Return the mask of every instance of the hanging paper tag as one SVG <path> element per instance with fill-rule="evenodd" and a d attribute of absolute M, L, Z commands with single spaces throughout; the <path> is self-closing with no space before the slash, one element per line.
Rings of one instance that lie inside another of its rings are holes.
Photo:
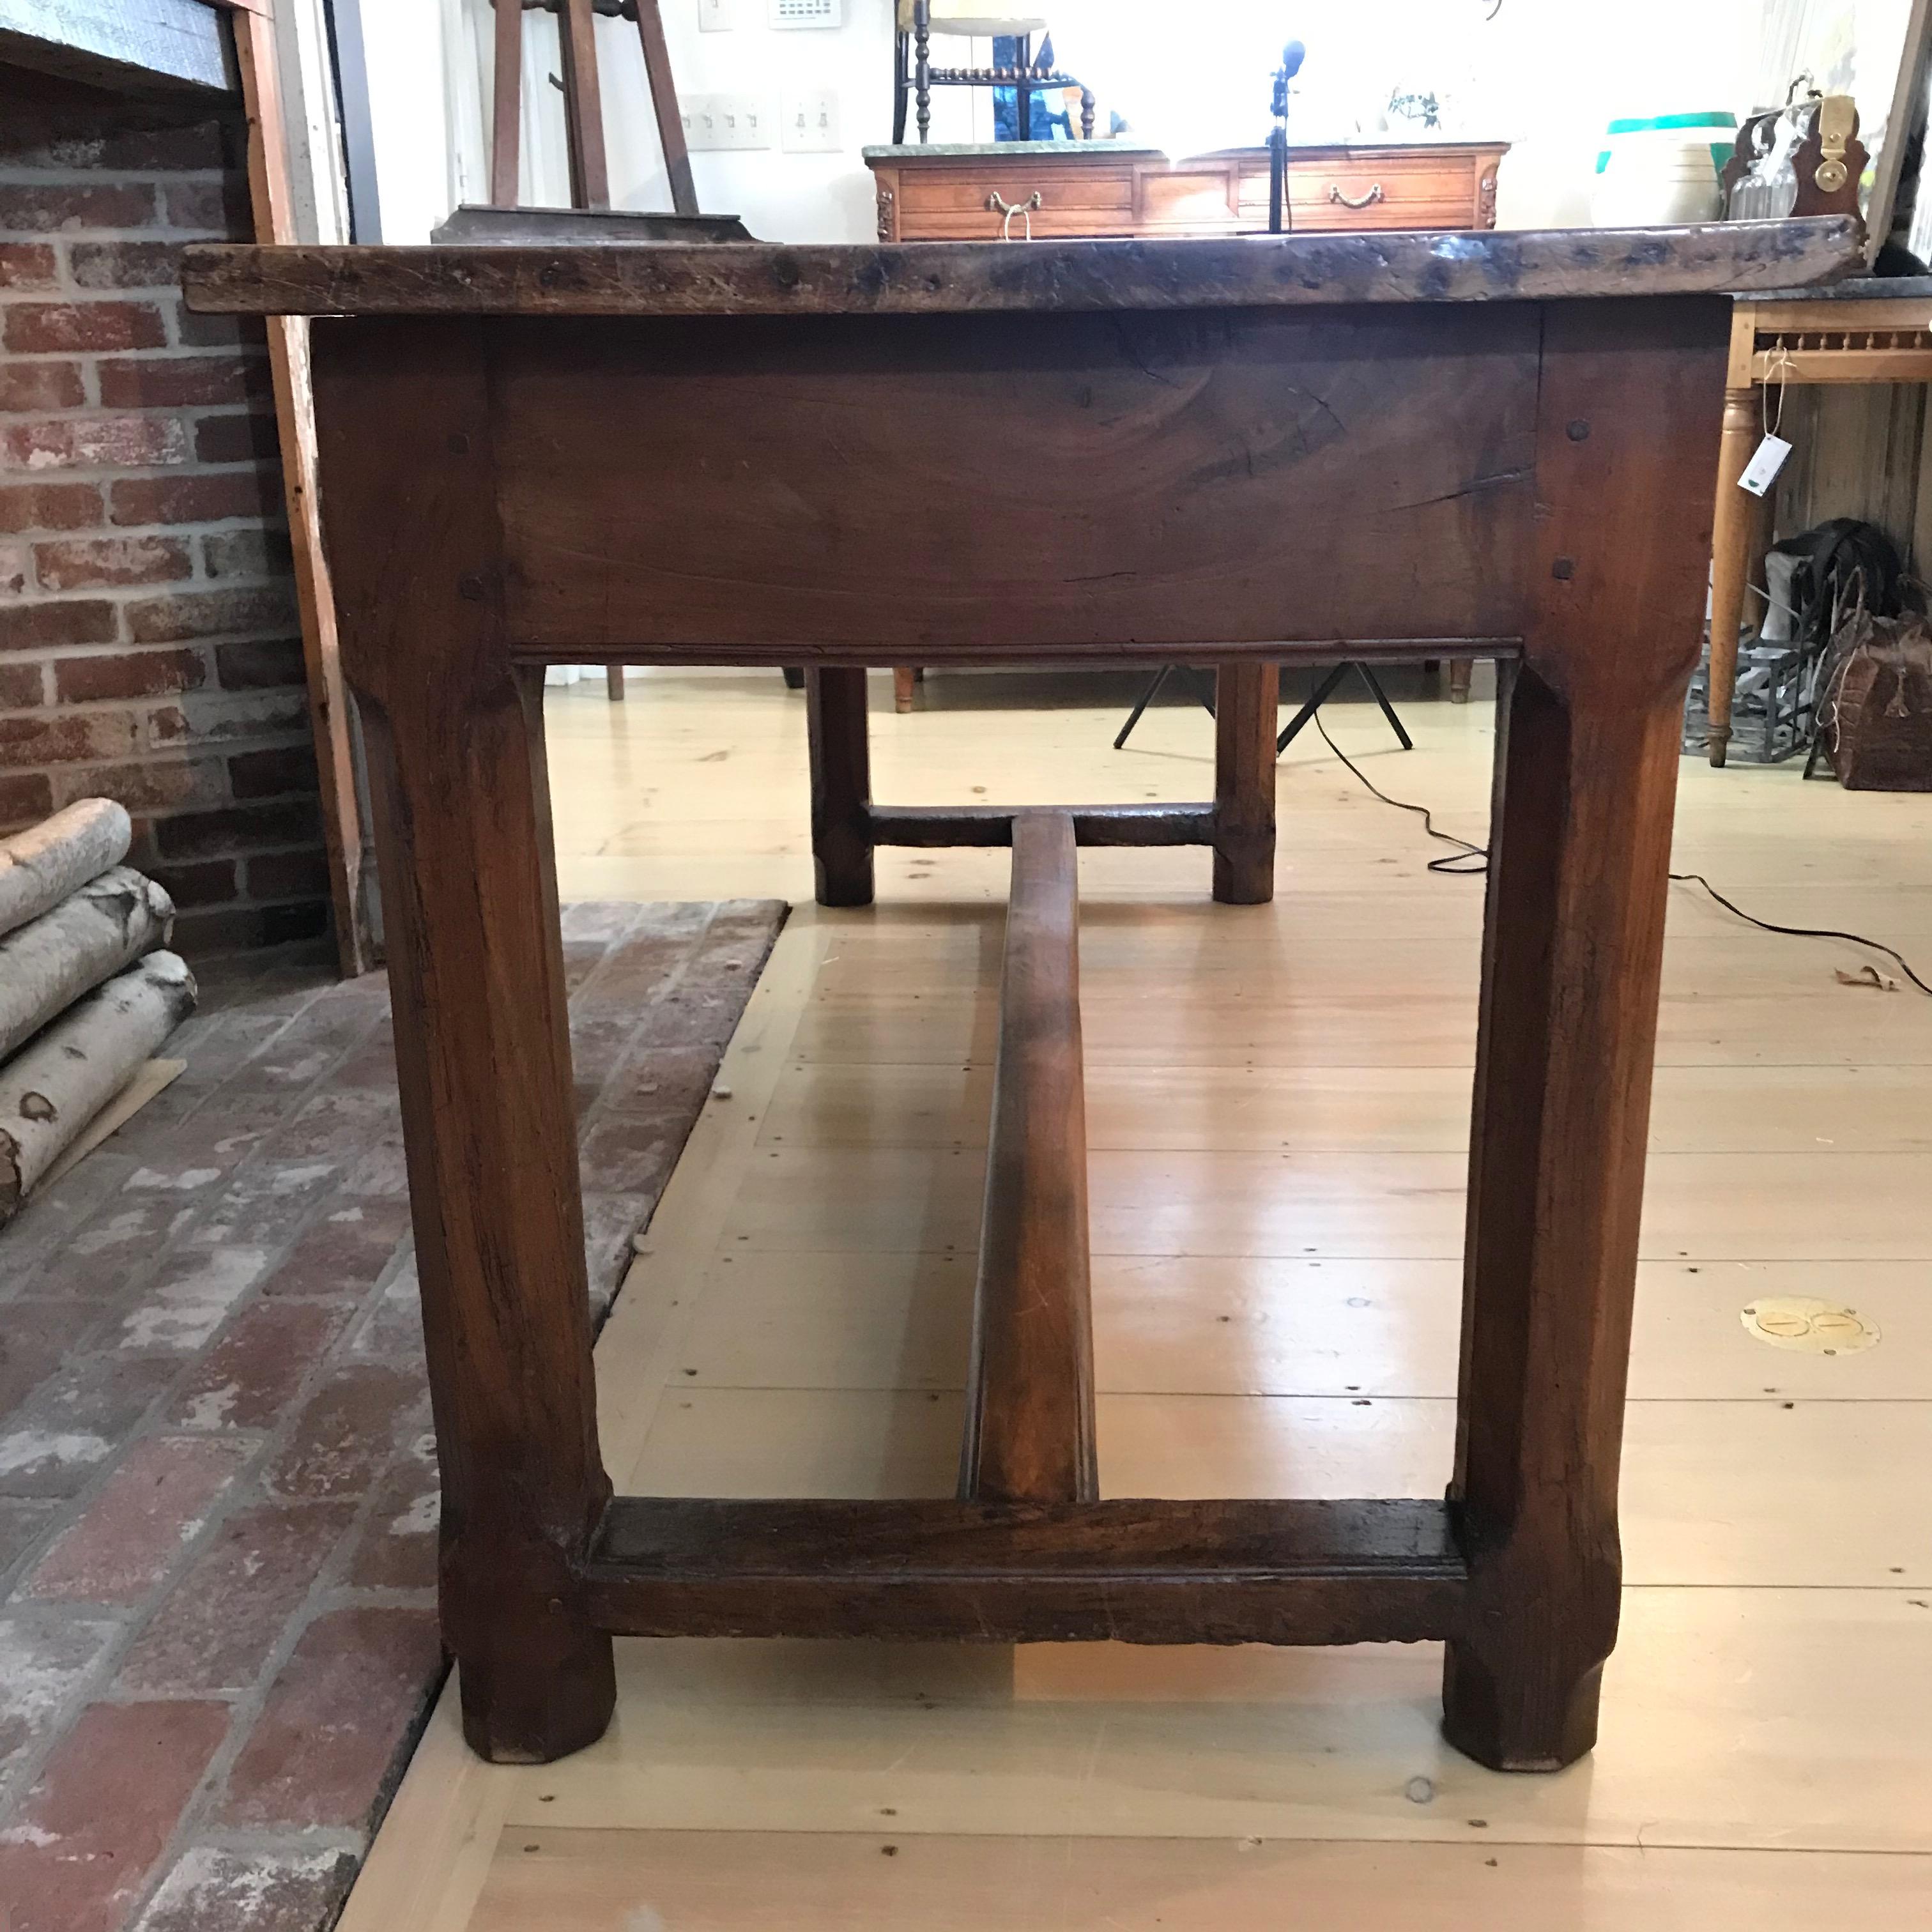
<path fill-rule="evenodd" d="M 1740 488 L 1756 496 L 1763 496 L 1774 482 L 1793 448 L 1793 444 L 1777 436 L 1767 434 L 1739 478 Z"/>

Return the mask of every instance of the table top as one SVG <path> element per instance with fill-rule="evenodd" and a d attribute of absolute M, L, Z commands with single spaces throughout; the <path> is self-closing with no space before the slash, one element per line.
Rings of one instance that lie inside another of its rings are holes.
<path fill-rule="evenodd" d="M 1792 288 L 1756 294 L 1751 298 L 1761 301 L 1828 300 L 1846 302 L 1915 301 L 1927 304 L 1928 318 L 1932 318 L 1932 274 L 1893 277 L 1861 275 L 1822 286 Z"/>
<path fill-rule="evenodd" d="M 1829 283 L 1852 274 L 1863 261 L 1862 230 L 1850 218 L 1643 229 L 1346 234 L 790 246 L 757 243 L 389 248 L 197 246 L 188 250 L 184 280 L 190 307 L 204 312 L 292 314 L 567 316 L 806 315 L 1175 310 L 1512 302 L 1678 295 L 1751 295 Z"/>
<path fill-rule="evenodd" d="M 1164 161 L 1183 170 L 1192 163 L 1238 158 L 1266 159 L 1270 150 L 1258 142 L 1183 154 L 1171 154 L 1162 148 L 1128 139 L 1103 139 L 1089 141 L 1041 141 L 955 143 L 906 143 L 866 146 L 860 152 L 866 163 L 900 165 L 926 160 L 1033 159 L 1047 157 L 1097 161 L 1125 159 Z M 1419 137 L 1405 140 L 1372 140 L 1318 143 L 1289 142 L 1289 158 L 1318 158 L 1337 154 L 1371 155 L 1506 149 L 1512 144 L 1502 140 Z"/>

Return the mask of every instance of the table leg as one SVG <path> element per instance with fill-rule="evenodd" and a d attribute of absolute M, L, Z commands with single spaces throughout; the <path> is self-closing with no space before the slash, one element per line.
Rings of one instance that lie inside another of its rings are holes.
<path fill-rule="evenodd" d="M 1714 520 L 1707 740 L 1708 760 L 1714 767 L 1725 766 L 1730 742 L 1739 645 L 1750 564 L 1750 539 L 1760 521 L 1760 500 L 1740 488 L 1738 482 L 1762 434 L 1757 392 L 1750 387 L 1726 392 Z"/>
<path fill-rule="evenodd" d="M 1474 660 L 1466 657 L 1452 657 L 1449 661 L 1448 700 L 1454 704 L 1467 704 L 1470 700 Z"/>
<path fill-rule="evenodd" d="M 918 674 L 917 668 L 908 664 L 893 667 L 895 711 L 901 714 L 910 713 L 914 709 Z"/>
<path fill-rule="evenodd" d="M 870 905 L 874 897 L 874 844 L 866 814 L 871 797 L 866 672 L 862 668 L 811 668 L 806 672 L 812 837 L 818 903 L 828 907 Z"/>
<path fill-rule="evenodd" d="M 578 1570 L 610 1492 L 598 1446 L 565 986 L 543 737 L 542 668 L 513 668 L 505 638 L 481 334 L 466 356 L 434 324 L 326 323 L 316 332 L 330 550 L 338 565 L 344 666 L 361 702 L 374 794 L 403 1124 L 442 1489 L 440 1583 L 444 1640 L 458 1660 L 465 1736 L 495 1762 L 545 1762 L 593 1742 L 606 1728 L 615 1700 L 611 1640 L 591 1624 Z"/>
<path fill-rule="evenodd" d="M 1450 1495 L 1470 1570 L 1468 1616 L 1446 1660 L 1444 1730 L 1450 1743 L 1494 1768 L 1551 1770 L 1587 1752 L 1595 1738 L 1600 1676 L 1617 1631 L 1621 1579 L 1617 1490 L 1682 702 L 1696 650 L 1706 537 L 1674 505 L 1708 501 L 1722 375 L 1722 317 L 1634 304 L 1622 353 L 1612 318 L 1557 305 L 1546 328 L 1537 478 L 1543 506 L 1524 653 L 1501 705 L 1472 1135 L 1456 1456 Z"/>
<path fill-rule="evenodd" d="M 1276 842 L 1276 728 L 1279 710 L 1280 665 L 1246 660 L 1219 667 L 1216 707 L 1216 748 L 1213 896 L 1222 904 L 1268 904 L 1274 896 Z"/>

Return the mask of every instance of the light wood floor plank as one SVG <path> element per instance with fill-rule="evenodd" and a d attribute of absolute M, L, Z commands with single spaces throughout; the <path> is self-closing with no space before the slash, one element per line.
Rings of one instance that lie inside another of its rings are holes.
<path fill-rule="evenodd" d="M 1460 1067 L 1175 1067 L 1108 1064 L 1091 1069 L 1087 1087 L 1088 1145 L 1101 1150 L 1461 1152 L 1467 1148 L 1471 1109 L 1471 1071 Z M 1664 1067 L 1657 1078 L 1650 1141 L 1653 1152 L 1932 1152 L 1932 1078 L 1919 1066 L 1880 1066 L 1845 1070 L 1822 1082 L 1814 1069 L 1782 1066 Z M 992 1065 L 837 1064 L 801 1060 L 785 1071 L 767 1114 L 761 1144 L 984 1148 L 989 1114 Z"/>
<path fill-rule="evenodd" d="M 1466 1163 L 1462 1154 L 1299 1150 L 1274 1154 L 1093 1150 L 1089 1155 L 1090 1206 L 1095 1255 L 1452 1258 L 1462 1252 Z M 1932 1196 L 1932 1150 L 1865 1154 L 1829 1148 L 1806 1154 L 1660 1154 L 1648 1162 L 1642 1240 L 1643 1258 L 1880 1262 L 1922 1258 L 1931 1245 L 1925 1204 Z M 983 1155 L 974 1149 L 792 1144 L 760 1150 L 731 1213 L 727 1237 L 757 1250 L 862 1252 L 884 1249 L 975 1251 L 983 1184 Z"/>
<path fill-rule="evenodd" d="M 1024 1647 L 1015 1654 L 1012 1689 L 970 1674 L 970 1652 L 952 1647 L 698 1642 L 620 1646 L 620 1717 L 605 1741 L 559 1766 L 512 1774 L 512 1825 L 607 1828 L 872 1832 L 887 1805 L 904 1832 L 1466 1841 L 1472 1816 L 1489 1819 L 1489 1841 L 1910 1852 L 1932 1851 L 1923 1742 L 1932 1723 L 1932 1615 L 1900 1591 L 1637 1589 L 1626 1592 L 1622 1636 L 1606 1675 L 1603 1734 L 1591 1760 L 1550 1778 L 1488 1773 L 1443 1744 L 1438 1730 L 1440 1654 L 1429 1645 L 1318 1652 L 1150 1650 L 1106 1646 Z M 1404 1795 L 1418 1776 L 1433 1786 L 1426 1804 Z"/>
<path fill-rule="evenodd" d="M 1454 1393 L 1461 1289 L 1460 1262 L 1101 1256 L 1093 1269 L 1097 1386 L 1114 1393 L 1443 1396 Z M 1672 1262 L 1640 1267 L 1630 1392 L 1634 1400 L 1932 1400 L 1932 1326 L 1924 1317 L 1928 1270 L 1925 1263 Z M 741 1248 L 720 1256 L 709 1273 L 677 1371 L 698 1387 L 958 1389 L 965 1362 L 974 1262 L 967 1254 L 758 1252 Z M 1740 1312 L 1760 1299 L 1796 1295 L 1851 1308 L 1879 1329 L 1878 1346 L 1832 1356 L 1772 1348 L 1747 1334 Z"/>
<path fill-rule="evenodd" d="M 1338 1844 L 1277 1840 L 914 1836 L 882 1816 L 872 1831 L 838 1834 L 733 1832 L 725 1849 L 716 1833 L 512 1828 L 503 1833 L 472 1932 L 847 1932 L 855 1925 L 920 1932 L 1274 1932 L 1285 1925 L 1374 1928 L 1376 1932 L 1604 1932 L 1639 1924 L 1654 1932 L 1894 1932 L 1924 1909 L 1932 1872 L 1918 1858 L 1492 1845 L 1479 1828 L 1461 1845 Z"/>
<path fill-rule="evenodd" d="M 1210 1066 L 1466 1068 L 1474 1065 L 1474 993 L 1382 998 L 1314 989 L 1294 1002 L 1272 1006 L 1256 1001 L 1189 1006 L 1156 990 L 1113 998 L 1083 988 L 1083 1024 L 1090 1065 L 1187 1068 Z M 1906 1006 L 1900 994 L 1859 992 L 1836 986 L 1796 1013 L 1791 994 L 1714 994 L 1664 998 L 1659 1012 L 1658 1064 L 1667 1067 L 1786 1066 L 1839 1070 L 1932 1065 L 1932 1000 Z M 997 1034 L 997 998 L 990 989 L 970 1003 L 884 988 L 873 1000 L 832 998 L 813 1004 L 799 1029 L 800 1056 L 814 1061 L 874 1061 L 944 1065 L 989 1058 Z"/>

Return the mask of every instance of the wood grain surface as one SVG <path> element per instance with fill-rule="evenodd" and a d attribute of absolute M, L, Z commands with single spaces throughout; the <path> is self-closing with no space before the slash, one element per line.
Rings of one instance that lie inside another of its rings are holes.
<path fill-rule="evenodd" d="M 608 1723 L 614 1694 L 610 1642 L 584 1620 L 571 1566 L 610 1491 L 598 1452 L 572 1072 L 538 674 L 512 665 L 503 646 L 483 357 L 473 329 L 422 322 L 386 338 L 379 362 L 324 356 L 316 370 L 323 471 L 339 486 L 322 501 L 337 577 L 344 668 L 360 701 L 374 794 L 410 1201 L 442 1481 L 440 1579 L 443 1636 L 459 1662 L 466 1735 L 478 1752 L 497 1761 L 540 1762 L 590 1742 Z M 370 501 L 388 506 L 388 517 L 356 514 Z"/>
<path fill-rule="evenodd" d="M 1456 1628 L 1466 1574 L 1441 1503 L 1427 1501 L 1117 1501 L 1056 1505 L 926 1502 L 746 1502 L 625 1497 L 614 1502 L 592 1546 L 587 1574 L 595 1616 L 609 1629 L 631 1634 L 888 1637 L 953 1640 L 1301 1644 L 1422 1640 Z"/>
<path fill-rule="evenodd" d="M 1001 1005 L 960 1475 L 961 1496 L 990 1502 L 1091 1502 L 1099 1494 L 1091 1327 L 1084 1095 L 1078 988 L 1077 857 L 1073 821 L 1064 812 L 1030 812 L 1014 818 Z"/>
<path fill-rule="evenodd" d="M 865 670 L 862 668 L 814 666 L 806 670 L 806 688 L 811 781 L 812 833 L 819 903 L 835 907 L 871 904 L 874 895 L 873 833 L 869 824 L 869 750 Z"/>
<path fill-rule="evenodd" d="M 1478 302 L 1786 290 L 1840 279 L 1863 264 L 1859 225 L 1832 218 L 1652 229 L 1046 240 L 1018 248 L 996 242 L 804 246 L 662 244 L 633 250 L 512 248 L 196 247 L 187 251 L 184 285 L 193 308 L 248 313 L 716 315 L 1162 309 L 1423 302 Z"/>
<path fill-rule="evenodd" d="M 1211 844 L 1214 838 L 1214 807 L 1210 803 L 1144 803 L 1061 806 L 1072 823 L 1076 844 L 1084 847 L 1133 847 Z M 886 806 L 874 804 L 866 816 L 875 844 L 924 848 L 956 847 L 1006 848 L 1011 846 L 1016 808 L 1012 806 Z"/>
<path fill-rule="evenodd" d="M 1216 796 L 1214 819 L 1213 891 L 1217 902 L 1240 905 L 1266 904 L 1274 897 L 1276 847 L 1276 731 L 1280 668 L 1274 662 L 1250 662 L 1222 664 L 1217 674 L 1216 716 Z"/>
<path fill-rule="evenodd" d="M 1658 304 L 1619 311 L 1580 304 L 1552 308 L 1546 329 L 1538 462 L 1540 519 L 1526 656 L 1504 697 L 1491 838 L 1471 1157 L 1454 1500 L 1469 1556 L 1476 1614 L 1448 1653 L 1444 1733 L 1462 1750 L 1498 1769 L 1550 1769 L 1580 1756 L 1595 1740 L 1601 1666 L 1616 1639 L 1621 1582 L 1617 1494 L 1684 688 L 1697 660 L 1725 371 L 1726 332 L 1700 304 Z"/>
<path fill-rule="evenodd" d="M 518 654 L 533 659 L 874 663 L 1110 659 L 1218 646 L 1351 640 L 1510 639 L 1520 634 L 1532 493 L 1540 312 L 1515 305 L 1238 313 L 488 322 L 508 626 Z M 317 323 L 316 340 L 404 326 L 380 318 Z"/>

